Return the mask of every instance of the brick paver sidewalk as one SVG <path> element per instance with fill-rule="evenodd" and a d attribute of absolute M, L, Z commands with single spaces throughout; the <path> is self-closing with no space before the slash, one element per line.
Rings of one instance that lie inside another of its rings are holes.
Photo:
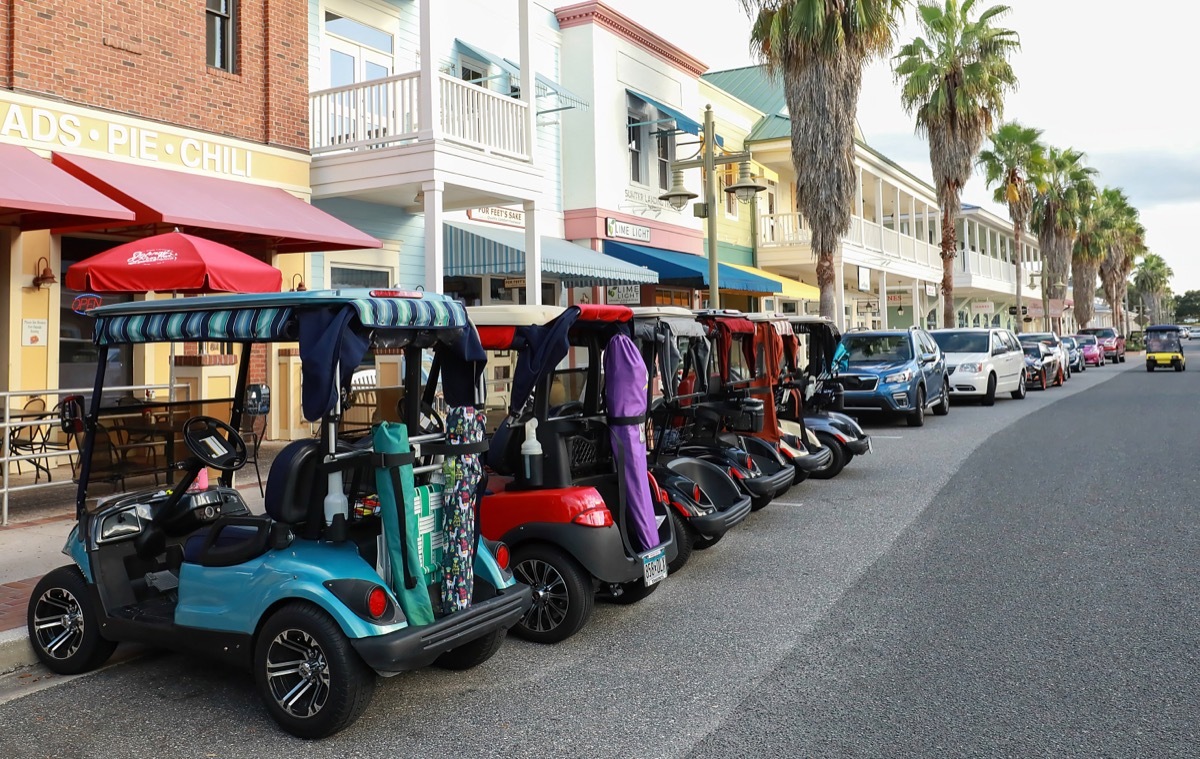
<path fill-rule="evenodd" d="M 0 632 L 25 627 L 28 602 L 31 594 L 40 577 L 35 577 L 27 579 L 0 584 Z"/>

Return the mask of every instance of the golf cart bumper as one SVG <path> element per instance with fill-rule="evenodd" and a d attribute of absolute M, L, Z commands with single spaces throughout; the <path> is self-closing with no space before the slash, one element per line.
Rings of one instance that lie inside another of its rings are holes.
<path fill-rule="evenodd" d="M 869 436 L 865 436 L 857 439 L 851 438 L 842 444 L 850 452 L 855 455 L 862 455 L 871 452 L 871 444 Z"/>
<path fill-rule="evenodd" d="M 444 653 L 499 629 L 508 629 L 515 625 L 531 606 L 532 592 L 528 585 L 518 583 L 490 599 L 474 604 L 470 609 L 452 614 L 427 626 L 407 628 L 383 635 L 349 640 L 367 665 L 383 676 L 422 668 L 429 665 Z"/>
<path fill-rule="evenodd" d="M 1163 352 L 1159 353 L 1146 353 L 1146 363 L 1158 366 L 1169 367 L 1173 366 L 1177 362 L 1182 363 L 1184 357 L 1179 353 L 1170 353 Z"/>
<path fill-rule="evenodd" d="M 833 452 L 828 448 L 823 446 L 815 451 L 811 451 L 806 455 L 796 457 L 792 460 L 795 468 L 801 471 L 810 473 L 821 470 L 829 465 L 833 457 Z"/>
<path fill-rule="evenodd" d="M 724 510 L 718 510 L 706 515 L 688 517 L 688 524 L 704 537 L 709 538 L 718 538 L 746 519 L 751 511 L 751 497 L 745 496 Z"/>
<path fill-rule="evenodd" d="M 796 476 L 795 469 L 788 467 L 784 467 L 772 474 L 763 474 L 759 476 L 740 480 L 743 487 L 754 497 L 775 497 L 790 488 Z"/>
<path fill-rule="evenodd" d="M 642 579 L 644 570 L 641 558 L 627 553 L 619 528 L 614 524 L 602 527 L 544 522 L 531 522 L 520 525 L 506 533 L 501 539 L 513 550 L 524 542 L 537 541 L 550 544 L 564 550 L 574 559 L 595 579 L 604 584 L 622 584 Z M 662 525 L 669 525 L 670 521 L 665 519 L 659 529 L 660 547 L 664 548 L 668 561 L 674 561 L 678 554 L 674 533 Z"/>

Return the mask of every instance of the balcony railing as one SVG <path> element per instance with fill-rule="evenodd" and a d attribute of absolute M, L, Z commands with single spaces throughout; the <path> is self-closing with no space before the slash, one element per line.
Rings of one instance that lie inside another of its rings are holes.
<path fill-rule="evenodd" d="M 847 243 L 890 258 L 937 268 L 941 265 L 937 246 L 854 215 L 850 221 L 850 227 L 843 240 Z M 764 215 L 760 217 L 759 228 L 760 248 L 769 248 L 810 245 L 811 232 L 799 214 L 794 213 Z"/>
<path fill-rule="evenodd" d="M 1016 269 L 1014 264 L 971 250 L 959 250 L 959 271 L 1008 283 L 1015 283 Z"/>
<path fill-rule="evenodd" d="M 311 152 L 315 155 L 348 150 L 369 150 L 416 142 L 421 139 L 420 111 L 423 83 L 418 71 L 310 93 Z M 527 103 L 439 73 L 440 119 L 432 138 L 457 143 L 485 152 L 522 160 L 528 160 L 525 129 Z"/>

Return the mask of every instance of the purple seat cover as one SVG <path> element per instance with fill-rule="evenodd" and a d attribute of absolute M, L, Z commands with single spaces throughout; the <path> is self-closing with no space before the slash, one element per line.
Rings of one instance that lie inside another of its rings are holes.
<path fill-rule="evenodd" d="M 628 424 L 610 423 L 611 438 L 618 476 L 624 479 L 626 498 L 626 509 L 629 519 L 627 528 L 632 542 L 644 552 L 659 545 L 660 541 L 647 474 L 647 456 L 644 418 L 647 411 L 648 375 L 644 360 L 632 340 L 624 334 L 617 334 L 609 341 L 604 357 L 605 382 L 604 387 L 608 417 L 637 417 L 644 421 Z"/>

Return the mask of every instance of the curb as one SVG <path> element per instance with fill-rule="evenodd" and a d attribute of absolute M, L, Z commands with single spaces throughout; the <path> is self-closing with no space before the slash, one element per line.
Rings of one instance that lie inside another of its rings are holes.
<path fill-rule="evenodd" d="M 0 631 L 0 674 L 6 674 L 21 668 L 36 664 L 38 660 L 28 640 L 26 631 L 23 627 Z"/>

